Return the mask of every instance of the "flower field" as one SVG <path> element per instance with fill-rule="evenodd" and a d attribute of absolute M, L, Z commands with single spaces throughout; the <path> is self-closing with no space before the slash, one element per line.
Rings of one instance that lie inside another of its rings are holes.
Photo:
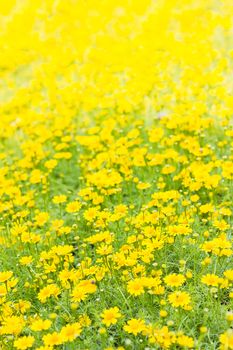
<path fill-rule="evenodd" d="M 175 349 L 224 350 L 233 349 L 233 240 L 232 236 L 233 160 L 233 2 L 229 0 L 29 0 L 1 0 L 0 5 L 0 289 L 0 350 L 57 350 L 144 350 Z"/>

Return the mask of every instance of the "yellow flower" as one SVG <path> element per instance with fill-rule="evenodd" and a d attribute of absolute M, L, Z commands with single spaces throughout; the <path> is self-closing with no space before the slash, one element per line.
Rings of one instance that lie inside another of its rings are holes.
<path fill-rule="evenodd" d="M 8 280 L 13 276 L 13 272 L 11 271 L 7 271 L 3 272 L 0 272 L 0 284 L 2 281 L 2 283 L 7 281 Z"/>
<path fill-rule="evenodd" d="M 56 345 L 60 345 L 62 342 L 61 336 L 58 332 L 55 332 L 47 334 L 42 337 L 43 341 L 46 346 L 52 346 L 52 347 Z"/>
<path fill-rule="evenodd" d="M 139 333 L 140 333 L 145 330 L 145 324 L 144 320 L 138 319 L 132 319 L 127 322 L 128 323 L 124 326 L 124 330 L 129 333 L 136 335 Z"/>
<path fill-rule="evenodd" d="M 43 303 L 45 303 L 47 299 L 48 298 L 53 295 L 56 297 L 60 294 L 60 290 L 56 284 L 50 284 L 42 288 L 38 294 L 38 299 Z"/>
<path fill-rule="evenodd" d="M 34 169 L 31 173 L 30 181 L 32 184 L 36 184 L 41 182 L 43 180 L 43 176 L 41 171 L 38 169 Z"/>
<path fill-rule="evenodd" d="M 233 268 L 232 270 L 228 270 L 224 271 L 224 275 L 228 280 L 233 281 Z"/>
<path fill-rule="evenodd" d="M 111 254 L 113 250 L 113 247 L 110 245 L 109 245 L 102 243 L 97 250 L 96 249 L 97 254 L 101 255 L 105 255 L 103 256 Z"/>
<path fill-rule="evenodd" d="M 79 302 L 86 299 L 87 295 L 87 293 L 84 289 L 80 288 L 78 287 L 79 286 L 75 287 L 71 295 L 72 297 L 72 301 L 77 302 Z"/>
<path fill-rule="evenodd" d="M 54 204 L 59 204 L 63 203 L 67 201 L 67 196 L 65 195 L 56 195 L 58 196 L 54 196 L 52 200 Z"/>
<path fill-rule="evenodd" d="M 72 324 L 68 324 L 62 328 L 60 334 L 62 343 L 70 341 L 71 342 L 79 336 L 81 332 L 81 326 L 79 322 L 76 322 Z"/>
<path fill-rule="evenodd" d="M 180 335 L 182 336 L 177 337 L 177 344 L 178 344 L 183 347 L 192 348 L 193 348 L 194 344 L 194 342 L 193 338 L 185 335 Z"/>
<path fill-rule="evenodd" d="M 49 329 L 52 323 L 50 320 L 46 320 L 38 319 L 34 321 L 33 321 L 30 326 L 31 330 L 36 331 L 40 331 Z"/>
<path fill-rule="evenodd" d="M 49 169 L 49 170 L 55 168 L 56 167 L 58 163 L 57 160 L 53 159 L 49 160 L 45 162 L 45 167 Z"/>
<path fill-rule="evenodd" d="M 89 293 L 90 294 L 95 293 L 95 292 L 97 289 L 96 284 L 91 280 L 82 280 L 76 285 L 75 286 L 71 294 L 72 298 L 72 301 L 77 302 L 81 302 L 79 301 L 85 300 Z"/>
<path fill-rule="evenodd" d="M 105 309 L 101 315 L 102 319 L 102 323 L 106 325 L 107 327 L 113 324 L 116 324 L 118 319 L 119 318 L 121 317 L 121 313 L 119 312 L 119 308 L 117 307 L 113 307 L 109 309 Z"/>
<path fill-rule="evenodd" d="M 23 317 L 19 316 L 11 316 L 4 318 L 3 322 L 2 323 L 1 334 L 11 334 L 16 335 L 20 333 L 23 329 L 25 325 L 25 321 L 24 321 Z"/>
<path fill-rule="evenodd" d="M 232 311 L 228 311 L 230 312 L 227 312 L 226 317 L 227 321 L 232 322 L 233 320 L 233 312 Z"/>
<path fill-rule="evenodd" d="M 178 287 L 185 283 L 185 278 L 182 274 L 178 274 L 174 273 L 174 274 L 167 275 L 164 279 L 164 281 L 168 286 L 173 287 Z"/>
<path fill-rule="evenodd" d="M 128 292 L 132 295 L 136 296 L 140 295 L 144 293 L 144 287 L 141 279 L 139 278 L 128 282 L 127 287 Z"/>
<path fill-rule="evenodd" d="M 29 265 L 33 260 L 32 256 L 23 256 L 25 257 L 21 257 L 19 261 L 21 265 Z"/>
<path fill-rule="evenodd" d="M 205 333 L 207 333 L 208 329 L 206 326 L 201 326 L 200 328 L 200 332 L 204 334 Z"/>
<path fill-rule="evenodd" d="M 201 213 L 205 214 L 209 212 L 212 212 L 213 210 L 213 205 L 209 203 L 210 204 L 201 205 L 199 208 Z"/>
<path fill-rule="evenodd" d="M 232 329 L 230 329 L 224 333 L 220 335 L 219 340 L 221 344 L 220 346 L 220 350 L 232 350 L 233 348 L 233 333 Z"/>
<path fill-rule="evenodd" d="M 217 287 L 221 281 L 219 277 L 217 275 L 213 274 L 208 274 L 204 275 L 201 279 L 201 282 L 209 286 L 215 286 Z"/>
<path fill-rule="evenodd" d="M 84 211 L 84 216 L 83 214 L 84 218 L 88 221 L 92 221 L 91 222 L 96 218 L 98 213 L 98 209 L 95 207 L 91 207 Z"/>
<path fill-rule="evenodd" d="M 30 309 L 31 305 L 31 301 L 30 303 L 29 301 L 20 299 L 16 305 L 16 309 L 20 311 L 21 313 L 25 313 L 26 311 Z"/>
<path fill-rule="evenodd" d="M 75 213 L 79 211 L 81 207 L 81 203 L 78 201 L 75 201 L 68 203 L 66 207 L 66 211 L 69 213 Z"/>
<path fill-rule="evenodd" d="M 166 310 L 160 310 L 159 316 L 160 315 L 162 317 L 166 317 L 168 314 Z"/>
<path fill-rule="evenodd" d="M 175 292 L 169 294 L 168 299 L 170 303 L 173 307 L 181 307 L 183 308 L 189 305 L 191 301 L 190 295 L 186 292 L 179 291 L 175 291 Z"/>
<path fill-rule="evenodd" d="M 79 321 L 80 325 L 84 327 L 87 327 L 91 325 L 91 319 L 87 316 L 89 315 L 85 315 L 85 314 L 81 316 L 80 315 Z"/>
<path fill-rule="evenodd" d="M 155 143 L 159 141 L 163 137 L 164 133 L 163 129 L 156 127 L 158 128 L 153 128 L 149 131 L 148 135 L 149 133 L 149 141 L 153 143 Z"/>
<path fill-rule="evenodd" d="M 48 220 L 49 218 L 49 214 L 46 212 L 41 212 L 37 214 L 34 219 L 35 220 L 35 224 L 41 227 L 45 225 L 45 224 Z"/>
<path fill-rule="evenodd" d="M 24 350 L 32 347 L 33 344 L 35 340 L 36 339 L 32 336 L 23 336 L 14 341 L 14 347 L 18 349 L 19 350 Z"/>
<path fill-rule="evenodd" d="M 145 183 L 139 182 L 141 183 L 138 183 L 136 187 L 138 188 L 136 189 L 143 190 L 151 187 L 152 186 L 148 183 Z"/>
<path fill-rule="evenodd" d="M 105 334 L 106 334 L 106 329 L 104 328 L 99 328 L 99 334 L 102 334 L 100 335 Z"/>
<path fill-rule="evenodd" d="M 7 290 L 6 285 L 0 285 L 0 297 L 2 297 L 6 295 L 7 294 Z"/>

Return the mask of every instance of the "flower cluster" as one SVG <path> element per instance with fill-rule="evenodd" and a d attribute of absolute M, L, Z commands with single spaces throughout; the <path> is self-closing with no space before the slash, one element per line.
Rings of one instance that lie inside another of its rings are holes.
<path fill-rule="evenodd" d="M 232 226 L 233 162 L 232 85 L 233 57 L 233 2 L 229 0 L 157 0 L 81 1 L 69 0 L 1 0 L 0 5 L 0 210 L 0 349 L 35 350 L 78 349 L 82 350 L 179 349 L 233 349 L 233 251 Z"/>

